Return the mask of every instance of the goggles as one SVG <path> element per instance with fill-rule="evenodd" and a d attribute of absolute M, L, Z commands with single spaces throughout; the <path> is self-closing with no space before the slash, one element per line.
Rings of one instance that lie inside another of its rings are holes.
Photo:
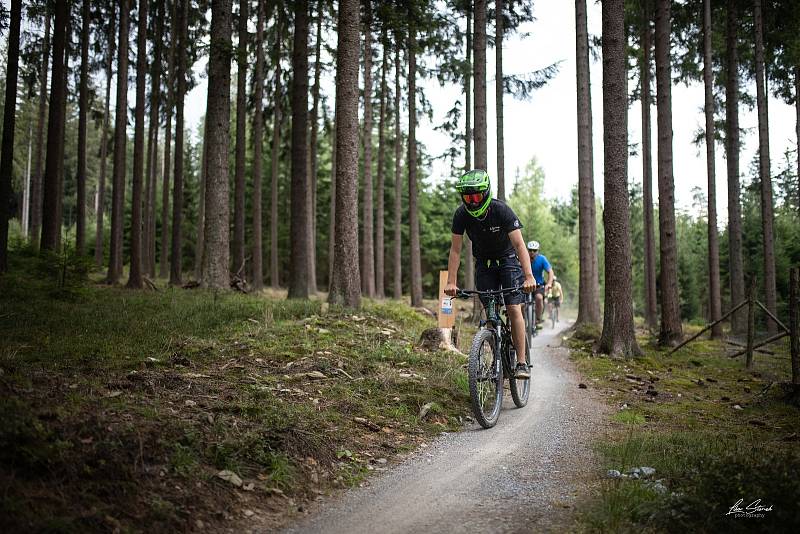
<path fill-rule="evenodd" d="M 478 205 L 483 201 L 485 197 L 485 193 L 481 192 L 477 192 L 473 193 L 466 193 L 461 195 L 464 203 L 474 205 Z"/>

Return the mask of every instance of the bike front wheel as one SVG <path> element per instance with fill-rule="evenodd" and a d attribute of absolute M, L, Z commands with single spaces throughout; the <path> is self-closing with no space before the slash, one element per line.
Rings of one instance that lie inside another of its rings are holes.
<path fill-rule="evenodd" d="M 518 408 L 522 408 L 527 404 L 529 396 L 532 378 L 524 379 L 517 379 L 512 376 L 509 380 L 510 391 L 514 403 Z M 529 370 L 531 369 L 531 345 L 529 341 L 526 345 L 526 364 Z M 516 366 L 516 361 L 511 363 Z"/>
<path fill-rule="evenodd" d="M 502 403 L 503 391 L 503 375 L 499 355 L 495 354 L 496 347 L 494 330 L 482 329 L 475 335 L 469 355 L 468 375 L 472 409 L 476 419 L 483 428 L 492 428 L 498 420 Z"/>

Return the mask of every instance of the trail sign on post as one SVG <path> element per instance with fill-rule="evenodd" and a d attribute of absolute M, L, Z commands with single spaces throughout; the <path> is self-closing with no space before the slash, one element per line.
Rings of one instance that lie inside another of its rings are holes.
<path fill-rule="evenodd" d="M 439 296 L 438 323 L 438 328 L 453 328 L 455 324 L 455 311 L 451 297 L 445 295 L 444 291 L 447 281 L 447 271 L 440 271 L 439 282 Z"/>

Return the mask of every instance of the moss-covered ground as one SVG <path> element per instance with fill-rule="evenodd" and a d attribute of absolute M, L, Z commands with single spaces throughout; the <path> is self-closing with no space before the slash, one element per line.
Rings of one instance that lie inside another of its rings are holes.
<path fill-rule="evenodd" d="M 455 353 L 429 353 L 415 348 L 420 333 L 434 321 L 400 302 L 366 302 L 359 312 L 328 306 L 319 300 L 291 301 L 270 293 L 243 294 L 161 287 L 158 291 L 132 291 L 87 281 L 77 265 L 54 266 L 52 262 L 21 253 L 13 255 L 10 273 L 0 278 L 0 499 L 0 531 L 169 531 L 235 525 L 251 516 L 276 527 L 320 495 L 355 484 L 441 432 L 459 429 L 469 409 L 463 357 Z"/>
<path fill-rule="evenodd" d="M 775 355 L 756 354 L 753 370 L 746 370 L 743 357 L 729 358 L 734 348 L 721 342 L 701 339 L 670 355 L 668 350 L 657 347 L 652 336 L 640 329 L 637 336 L 645 355 L 637 359 L 615 359 L 593 352 L 593 339 L 597 332 L 581 331 L 570 340 L 572 356 L 590 388 L 597 389 L 614 409 L 611 434 L 597 444 L 604 480 L 591 504 L 582 512 L 581 521 L 587 531 L 598 532 L 797 532 L 800 527 L 800 409 L 786 401 L 780 383 L 787 380 L 791 369 L 787 343 L 772 345 Z M 606 477 L 606 470 L 625 472 L 641 466 L 654 467 L 656 474 L 644 480 Z M 771 511 L 761 511 L 762 517 L 745 517 L 728 512 L 742 498 L 741 509 L 760 499 L 760 506 L 772 506 Z M 700 328 L 687 327 L 687 336 Z"/>

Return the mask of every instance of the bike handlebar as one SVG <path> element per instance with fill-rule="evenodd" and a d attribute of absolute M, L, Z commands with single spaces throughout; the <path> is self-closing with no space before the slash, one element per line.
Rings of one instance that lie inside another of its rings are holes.
<path fill-rule="evenodd" d="M 472 290 L 459 289 L 454 297 L 450 298 L 468 298 L 472 296 L 498 296 L 503 295 L 524 289 L 520 286 L 517 286 L 512 288 L 505 288 L 498 290 L 488 290 L 484 291 Z"/>

